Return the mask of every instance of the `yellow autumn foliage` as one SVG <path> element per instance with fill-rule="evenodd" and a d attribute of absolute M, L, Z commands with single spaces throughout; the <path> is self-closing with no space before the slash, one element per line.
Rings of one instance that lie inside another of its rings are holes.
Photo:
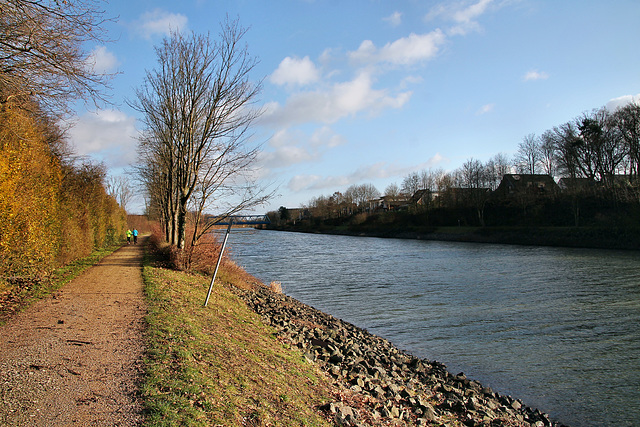
<path fill-rule="evenodd" d="M 48 148 L 36 130 L 37 129 L 24 111 L 6 109 L 0 113 L 0 192 L 0 256 L 3 271 L 12 275 L 27 275 L 40 274 L 48 270 L 53 266 L 57 241 L 56 237 L 57 231 L 56 216 L 58 204 L 57 190 L 61 180 L 59 164 L 51 155 Z"/>
<path fill-rule="evenodd" d="M 0 110 L 0 279 L 14 277 L 41 277 L 56 267 L 88 254 L 94 249 L 118 239 L 123 235 L 126 225 L 126 215 L 113 198 L 107 195 L 103 184 L 104 170 L 101 166 L 64 164 L 52 153 L 40 125 L 27 110 L 6 106 Z"/>

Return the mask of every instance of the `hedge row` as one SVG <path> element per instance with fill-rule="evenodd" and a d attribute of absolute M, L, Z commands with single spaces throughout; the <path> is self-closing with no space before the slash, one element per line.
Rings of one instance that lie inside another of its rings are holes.
<path fill-rule="evenodd" d="M 86 163 L 78 164 L 55 152 L 52 134 L 31 112 L 22 109 L 5 106 L 0 113 L 0 285 L 5 284 L 15 278 L 43 278 L 54 268 L 90 254 L 94 248 L 101 247 L 121 238 L 126 228 L 126 213 L 111 196 L 107 195 L 104 185 L 105 172 L 102 166 Z"/>

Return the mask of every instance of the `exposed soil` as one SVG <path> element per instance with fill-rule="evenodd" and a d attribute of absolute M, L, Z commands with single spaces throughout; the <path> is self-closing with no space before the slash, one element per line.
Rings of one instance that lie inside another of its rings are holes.
<path fill-rule="evenodd" d="M 34 304 L 16 315 L 0 328 L 0 425 L 25 426 L 129 426 L 140 425 L 143 419 L 141 402 L 137 395 L 138 386 L 142 376 L 144 316 L 146 312 L 141 273 L 142 244 L 125 246 L 103 260 L 51 296 Z"/>

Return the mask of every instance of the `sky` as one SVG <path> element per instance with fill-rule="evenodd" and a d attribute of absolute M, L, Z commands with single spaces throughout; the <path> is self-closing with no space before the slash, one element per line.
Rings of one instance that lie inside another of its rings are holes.
<path fill-rule="evenodd" d="M 596 108 L 617 106 L 640 98 L 640 3 L 636 0 L 397 0 L 184 0 L 179 2 L 163 0 L 112 0 L 104 4 L 106 17 L 115 18 L 105 25 L 110 43 L 88 47 L 95 69 L 115 74 L 108 92 L 111 104 L 98 109 L 78 104 L 69 137 L 76 154 L 104 163 L 111 176 L 125 175 L 134 178 L 137 138 L 142 129 L 141 116 L 126 103 L 135 100 L 135 89 L 143 86 L 145 73 L 158 67 L 155 49 L 171 30 L 217 37 L 227 15 L 248 30 L 244 38 L 250 54 L 259 60 L 252 74 L 253 81 L 264 81 L 257 103 L 265 111 L 253 127 L 253 143 L 261 144 L 257 172 L 277 193 L 269 203 L 256 209 L 256 213 L 305 205 L 314 197 L 345 191 L 350 185 L 372 184 L 382 193 L 392 183 L 400 185 L 407 174 L 427 169 L 455 170 L 471 158 L 484 162 L 500 152 L 511 158 L 526 135 L 539 134 Z M 144 205 L 141 193 L 126 207 L 132 213 L 143 213 Z"/>

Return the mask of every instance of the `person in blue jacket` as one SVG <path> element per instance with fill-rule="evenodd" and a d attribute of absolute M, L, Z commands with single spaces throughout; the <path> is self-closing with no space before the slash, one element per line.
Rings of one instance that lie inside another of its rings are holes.
<path fill-rule="evenodd" d="M 135 228 L 133 231 L 133 236 L 134 244 L 137 244 L 138 232 L 137 228 L 136 230 Z"/>

